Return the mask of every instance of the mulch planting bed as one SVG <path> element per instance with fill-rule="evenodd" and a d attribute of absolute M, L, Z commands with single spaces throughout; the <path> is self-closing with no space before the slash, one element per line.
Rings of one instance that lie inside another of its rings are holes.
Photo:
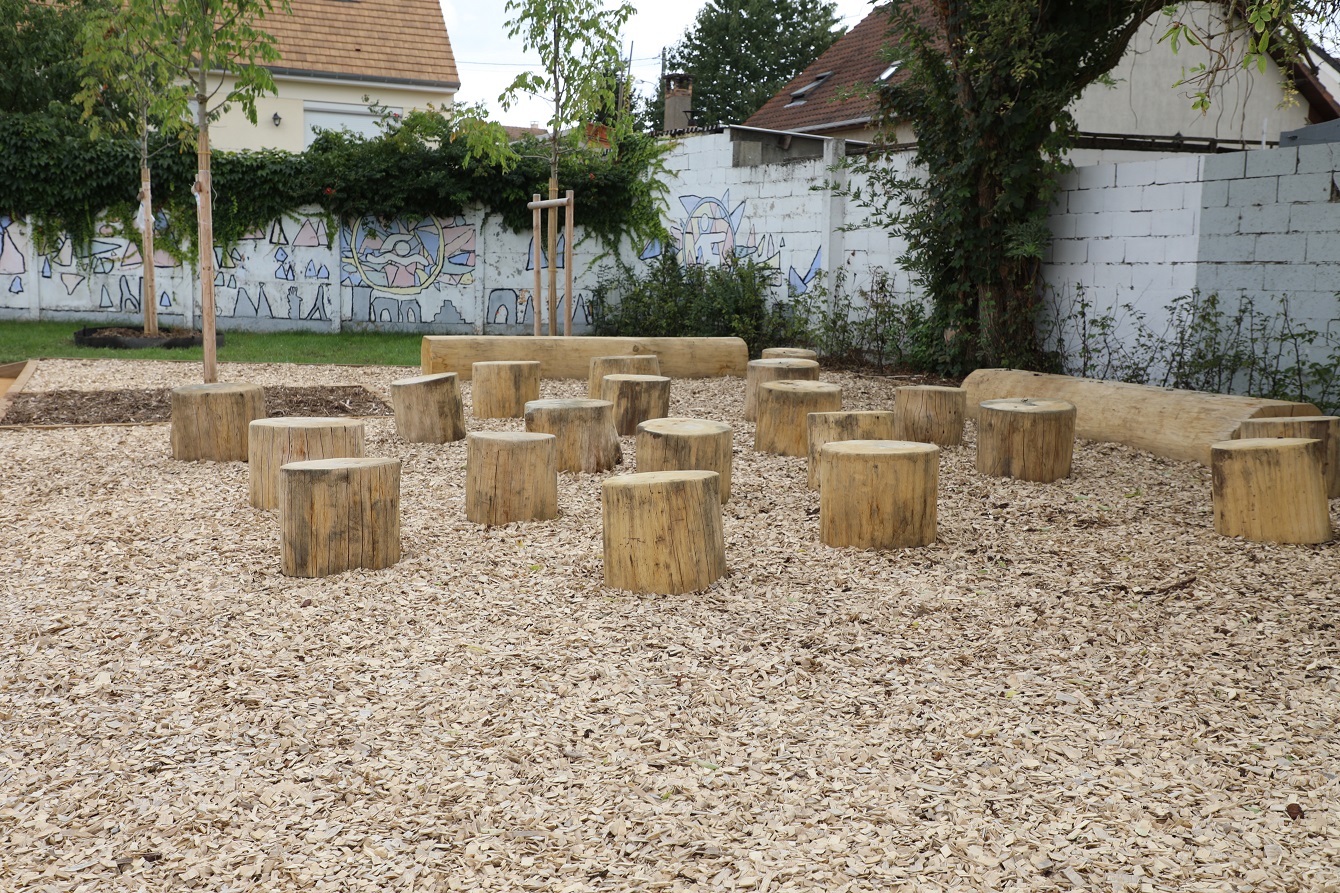
<path fill-rule="evenodd" d="M 10 408 L 0 417 L 0 425 L 95 425 L 164 422 L 170 420 L 171 402 L 170 390 L 165 388 L 86 391 L 65 389 L 12 395 Z M 313 386 L 309 387 L 269 386 L 265 392 L 267 416 L 375 416 L 388 415 L 392 412 L 385 402 L 361 386 Z"/>
<path fill-rule="evenodd" d="M 1050 486 L 984 477 L 975 470 L 975 431 L 940 455 L 938 540 L 930 547 L 877 553 L 823 547 L 804 460 L 754 453 L 740 379 L 675 380 L 671 414 L 728 421 L 735 429 L 732 498 L 723 508 L 728 575 L 700 593 L 643 597 L 603 585 L 600 475 L 559 475 L 559 519 L 484 529 L 464 520 L 465 443 L 407 444 L 387 417 L 366 419 L 368 454 L 401 459 L 402 560 L 394 567 L 311 580 L 282 577 L 277 517 L 249 505 L 246 463 L 173 462 L 167 426 L 0 429 L 0 890 L 645 891 L 1280 891 L 1340 891 L 1340 545 L 1280 546 L 1216 536 L 1207 469 L 1110 444 L 1076 443 L 1073 476 Z M 168 388 L 196 380 L 196 365 L 43 360 L 28 391 Z M 418 370 L 224 365 L 220 379 L 272 386 L 359 385 L 385 401 L 392 381 Z M 889 408 L 898 379 L 825 371 L 851 409 Z M 521 419 L 473 420 L 469 382 L 462 384 L 469 430 L 522 431 Z M 544 381 L 543 398 L 584 397 L 586 382 Z M 636 469 L 635 440 L 622 437 L 622 475 Z"/>

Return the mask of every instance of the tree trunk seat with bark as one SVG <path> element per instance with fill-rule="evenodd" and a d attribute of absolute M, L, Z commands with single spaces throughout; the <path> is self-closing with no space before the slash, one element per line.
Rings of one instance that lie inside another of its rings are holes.
<path fill-rule="evenodd" d="M 703 589 L 722 576 L 725 570 L 724 534 L 719 493 L 719 475 L 713 471 L 691 470 L 616 475 L 602 483 L 604 578 L 607 586 L 644 593 L 675 594 Z"/>
<path fill-rule="evenodd" d="M 602 399 L 611 402 L 614 408 L 615 427 L 620 436 L 634 435 L 638 424 L 649 419 L 666 417 L 669 413 L 671 379 L 665 376 L 634 374 L 614 374 L 604 376 L 602 380 Z"/>
<path fill-rule="evenodd" d="M 551 379 L 588 379 L 590 359 L 599 356 L 643 354 L 658 356 L 661 374 L 676 378 L 744 377 L 749 348 L 742 339 L 731 337 L 671 337 L 539 336 L 461 335 L 457 336 L 424 336 L 421 350 L 421 367 L 424 374 L 455 371 L 465 380 L 470 376 L 473 362 L 494 360 L 534 360 L 542 362 L 544 377 Z"/>
<path fill-rule="evenodd" d="M 591 358 L 588 382 L 588 396 L 592 399 L 601 399 L 604 376 L 612 374 L 628 374 L 661 375 L 659 360 L 655 355 L 645 354 L 639 355 L 605 356 Z"/>
<path fill-rule="evenodd" d="M 963 430 L 966 413 L 966 392 L 963 388 L 929 385 L 899 386 L 895 392 L 894 414 L 895 418 L 895 439 L 915 442 L 932 443 L 942 447 L 959 446 L 963 440 Z"/>
<path fill-rule="evenodd" d="M 379 569 L 392 566 L 400 559 L 400 460 L 389 458 L 332 458 L 289 463 L 281 467 L 278 504 L 282 543 L 282 571 L 286 576 L 323 577 L 353 568 Z"/>
<path fill-rule="evenodd" d="M 782 380 L 796 380 L 819 381 L 819 364 L 812 359 L 792 358 L 770 358 L 750 361 L 747 367 L 745 395 L 743 414 L 747 421 L 757 421 L 757 411 L 758 388 L 763 383 Z"/>
<path fill-rule="evenodd" d="M 1326 492 L 1328 499 L 1340 498 L 1340 416 L 1296 416 L 1292 417 L 1248 419 L 1243 421 L 1233 438 L 1298 437 L 1316 439 L 1322 442 L 1323 466 L 1323 476 L 1326 482 Z"/>
<path fill-rule="evenodd" d="M 365 427 L 363 421 L 348 418 L 298 417 L 280 417 L 253 420 L 249 429 L 249 494 L 251 505 L 264 510 L 277 508 L 281 466 L 291 463 L 318 459 L 363 457 L 365 453 Z"/>

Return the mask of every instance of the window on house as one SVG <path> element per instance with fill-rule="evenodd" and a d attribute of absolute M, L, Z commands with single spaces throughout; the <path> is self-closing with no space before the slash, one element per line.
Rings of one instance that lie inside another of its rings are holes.
<path fill-rule="evenodd" d="M 895 62 L 889 65 L 877 78 L 877 82 L 884 82 L 898 70 L 899 64 Z"/>
<path fill-rule="evenodd" d="M 790 94 L 792 98 L 791 102 L 787 103 L 785 107 L 788 108 L 804 104 L 808 95 L 821 84 L 832 75 L 831 71 L 818 74 L 813 81 Z"/>

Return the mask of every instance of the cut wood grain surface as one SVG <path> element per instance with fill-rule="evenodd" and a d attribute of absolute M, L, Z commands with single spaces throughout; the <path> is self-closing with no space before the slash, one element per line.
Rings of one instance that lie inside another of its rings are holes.
<path fill-rule="evenodd" d="M 183 461 L 247 461 L 249 445 L 249 423 L 265 416 L 264 389 L 255 384 L 214 382 L 177 387 L 171 391 L 171 453 L 174 458 Z"/>
<path fill-rule="evenodd" d="M 281 466 L 292 462 L 330 458 L 363 457 L 365 449 L 365 432 L 363 421 L 345 418 L 316 418 L 289 417 L 252 420 L 249 429 L 249 497 L 252 505 L 263 509 L 273 509 L 277 507 Z"/>

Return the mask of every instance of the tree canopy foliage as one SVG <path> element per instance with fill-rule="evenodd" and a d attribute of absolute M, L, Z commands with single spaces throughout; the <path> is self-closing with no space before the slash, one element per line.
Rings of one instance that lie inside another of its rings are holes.
<path fill-rule="evenodd" d="M 0 112 L 12 114 L 35 114 L 76 117 L 79 109 L 74 100 L 80 90 L 84 71 L 80 54 L 83 32 L 91 18 L 116 9 L 114 0 L 55 0 L 49 3 L 30 0 L 0 0 L 0 101 Z M 104 93 L 108 101 L 96 111 L 103 118 L 116 116 L 118 84 L 112 82 L 105 85 Z"/>
<path fill-rule="evenodd" d="M 694 77 L 694 107 L 696 123 L 707 125 L 742 123 L 841 36 L 835 3 L 825 0 L 708 0 L 684 36 L 667 55 L 669 70 L 686 72 Z"/>

